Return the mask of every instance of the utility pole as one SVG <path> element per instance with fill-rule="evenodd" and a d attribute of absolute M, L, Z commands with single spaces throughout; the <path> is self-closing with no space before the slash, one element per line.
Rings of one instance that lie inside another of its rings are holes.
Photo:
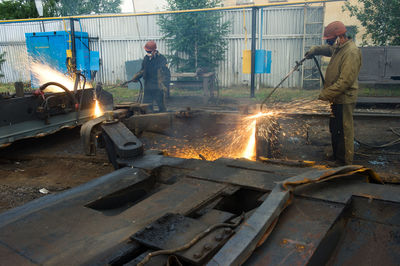
<path fill-rule="evenodd" d="M 255 97 L 255 63 L 256 43 L 256 37 L 257 17 L 257 13 L 258 9 L 257 7 L 253 7 L 252 10 L 252 32 L 251 51 L 251 72 L 250 97 L 253 98 Z"/>

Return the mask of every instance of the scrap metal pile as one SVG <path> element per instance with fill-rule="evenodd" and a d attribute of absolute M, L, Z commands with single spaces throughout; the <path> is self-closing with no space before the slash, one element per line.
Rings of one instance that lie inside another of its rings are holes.
<path fill-rule="evenodd" d="M 272 164 L 240 159 L 222 158 L 212 161 L 171 157 L 154 150 L 144 150 L 144 145 L 138 137 L 145 131 L 178 136 L 200 136 L 206 131 L 211 135 L 218 135 L 220 130 L 230 131 L 243 121 L 238 114 L 191 111 L 152 114 L 146 113 L 146 105 L 136 104 L 120 104 L 113 112 L 86 123 L 81 130 L 83 145 L 87 154 L 94 154 L 100 143 L 106 147 L 110 160 L 118 170 L 78 187 L 56 194 L 46 196 L 0 215 L 0 250 L 4 264 L 22 264 L 57 265 L 66 263 L 76 265 L 88 264 L 131 265 L 246 265 L 269 264 L 376 264 L 395 265 L 400 259 L 400 246 L 398 240 L 400 233 L 400 186 L 386 184 L 370 169 L 355 165 L 330 169 L 308 164 Z M 269 134 L 277 133 L 273 129 Z"/>

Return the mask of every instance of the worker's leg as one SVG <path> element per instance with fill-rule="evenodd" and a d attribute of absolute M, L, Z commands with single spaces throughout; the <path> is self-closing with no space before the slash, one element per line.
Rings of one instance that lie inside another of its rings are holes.
<path fill-rule="evenodd" d="M 143 103 L 146 104 L 150 104 L 149 107 L 150 110 L 153 111 L 153 101 L 152 90 L 144 89 Z"/>
<path fill-rule="evenodd" d="M 344 160 L 345 164 L 351 164 L 353 163 L 354 151 L 354 135 L 353 116 L 353 112 L 355 107 L 355 103 L 350 103 L 352 104 L 343 104 L 343 126 L 344 148 L 345 148 L 344 155 Z"/>
<path fill-rule="evenodd" d="M 159 110 L 159 112 L 165 112 L 166 110 L 164 102 L 164 94 L 163 90 L 155 90 L 154 93 L 154 98 L 158 106 Z"/>
<path fill-rule="evenodd" d="M 344 155 L 345 151 L 344 146 L 343 123 L 343 105 L 341 104 L 332 104 L 331 107 L 331 111 L 332 111 L 329 124 L 329 127 L 331 135 L 331 140 L 334 160 L 336 160 L 344 163 L 345 161 L 345 157 Z"/>

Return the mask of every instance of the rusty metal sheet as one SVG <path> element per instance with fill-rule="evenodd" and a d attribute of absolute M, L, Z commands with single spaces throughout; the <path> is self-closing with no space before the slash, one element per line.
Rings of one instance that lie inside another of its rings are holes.
<path fill-rule="evenodd" d="M 357 165 L 348 165 L 344 166 L 330 169 L 319 170 L 315 169 L 311 171 L 308 171 L 300 175 L 292 177 L 284 181 L 282 184 L 285 189 L 290 189 L 290 188 L 302 185 L 322 182 L 327 180 L 347 177 L 349 178 L 355 175 L 356 173 L 363 174 L 365 173 L 365 175 L 369 180 L 373 180 L 380 183 L 384 183 L 380 180 L 379 176 L 370 169 Z"/>
<path fill-rule="evenodd" d="M 15 252 L 14 250 L 9 248 L 2 243 L 0 243 L 0 265 L 7 265 L 2 263 L 8 261 L 13 262 L 8 265 L 25 265 L 23 266 L 38 265 L 32 261 L 28 258 L 25 257 L 21 255 L 15 254 Z"/>
<path fill-rule="evenodd" d="M 0 242 L 12 247 L 16 251 L 15 255 L 20 254 L 40 264 L 62 264 L 67 261 L 76 265 L 87 262 L 124 241 L 127 237 L 168 212 L 174 212 L 187 214 L 216 197 L 223 191 L 226 185 L 200 180 L 193 180 L 185 179 L 167 187 L 120 213 L 105 215 L 101 212 L 83 206 L 99 197 L 107 195 L 116 191 L 108 187 L 114 188 L 118 186 L 126 187 L 136 180 L 138 169 L 132 168 L 123 168 L 92 182 L 59 194 L 53 195 L 47 200 L 47 196 L 31 203 L 23 206 L 16 212 L 0 214 Z M 109 193 L 104 193 L 105 189 Z M 9 265 L 12 260 L 7 262 Z"/>
<path fill-rule="evenodd" d="M 396 202 L 380 200 L 366 194 L 362 196 L 353 196 L 352 200 L 350 205 L 352 210 L 352 216 L 363 220 L 367 220 L 379 223 L 400 226 L 400 201 Z"/>
<path fill-rule="evenodd" d="M 211 266 L 218 265 L 239 265 L 246 261 L 256 247 L 257 243 L 261 240 L 263 236 L 278 217 L 287 204 L 290 196 L 290 191 L 283 191 L 279 185 L 277 185 L 267 198 L 244 223 L 239 230 L 218 252 L 207 264 Z"/>
<path fill-rule="evenodd" d="M 384 224 L 358 219 L 350 219 L 346 227 L 343 240 L 338 245 L 339 248 L 330 261 L 330 265 L 399 265 L 400 259 L 400 227 L 392 225 Z"/>
<path fill-rule="evenodd" d="M 169 257 L 166 255 L 158 255 L 160 256 L 151 257 L 147 265 L 156 266 L 165 266 L 167 261 Z M 127 263 L 123 264 L 125 266 L 137 266 L 138 263 L 144 259 L 149 252 L 152 252 L 152 250 L 147 250 L 133 260 Z M 178 266 L 180 264 L 173 264 L 171 265 L 176 265 Z"/>
<path fill-rule="evenodd" d="M 312 200 L 303 198 L 295 198 L 291 205 L 282 213 L 276 226 L 269 237 L 262 245 L 258 247 L 245 263 L 245 265 L 306 265 L 317 249 L 322 240 L 328 233 L 330 229 L 344 210 L 345 205 Z"/>
<path fill-rule="evenodd" d="M 179 169 L 190 169 L 194 170 L 187 176 L 192 178 L 213 181 L 223 183 L 228 183 L 253 188 L 259 190 L 270 191 L 275 187 L 275 182 L 284 180 L 290 177 L 304 173 L 305 169 L 302 167 L 294 167 L 271 165 L 264 165 L 256 162 L 228 159 L 220 159 L 214 162 L 205 161 L 201 160 L 176 158 L 159 155 L 150 155 L 132 161 L 130 166 L 150 170 L 163 166 L 175 167 Z"/>
<path fill-rule="evenodd" d="M 130 237 L 132 239 L 153 249 L 171 249 L 176 248 L 185 244 L 195 237 L 199 233 L 203 231 L 207 228 L 207 225 L 196 220 L 179 214 L 167 213 L 152 223 L 150 223 Z"/>
<path fill-rule="evenodd" d="M 281 172 L 276 172 L 268 173 L 264 171 L 253 171 L 249 169 L 243 169 L 243 168 L 227 166 L 223 164 L 218 164 L 211 168 L 203 167 L 188 174 L 189 177 L 225 183 L 251 188 L 258 190 L 265 191 L 270 191 L 273 189 L 277 182 L 282 181 L 290 177 L 287 173 Z"/>
<path fill-rule="evenodd" d="M 214 209 L 212 209 L 200 217 L 199 220 L 200 221 L 206 224 L 211 225 L 225 222 L 230 219 L 234 217 L 234 213 L 233 215 L 232 213 Z"/>
<path fill-rule="evenodd" d="M 327 182 L 314 184 L 307 186 L 307 185 L 296 189 L 295 194 L 297 195 L 336 202 L 345 203 L 349 202 L 352 196 L 355 195 L 367 198 L 373 198 L 396 202 L 400 201 L 399 187 L 397 186 L 374 184 L 363 182 L 363 177 L 359 176 L 352 179 L 342 180 L 336 180 L 333 182 Z"/>
<path fill-rule="evenodd" d="M 143 244 L 148 247 L 158 250 L 169 250 L 176 249 L 190 242 L 199 234 L 206 230 L 209 226 L 195 219 L 176 214 L 168 213 L 134 234 L 131 238 L 136 241 Z M 204 264 L 210 255 L 214 253 L 216 249 L 223 245 L 229 237 L 233 234 L 233 230 L 229 228 L 217 228 L 209 233 L 189 248 L 175 253 L 178 257 L 195 264 L 200 265 Z"/>

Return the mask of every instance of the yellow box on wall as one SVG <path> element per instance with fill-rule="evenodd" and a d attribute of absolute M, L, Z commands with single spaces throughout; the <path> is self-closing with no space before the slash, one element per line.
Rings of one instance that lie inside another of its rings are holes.
<path fill-rule="evenodd" d="M 243 50 L 243 55 L 242 68 L 242 72 L 245 74 L 250 74 L 251 72 L 251 50 Z"/>

